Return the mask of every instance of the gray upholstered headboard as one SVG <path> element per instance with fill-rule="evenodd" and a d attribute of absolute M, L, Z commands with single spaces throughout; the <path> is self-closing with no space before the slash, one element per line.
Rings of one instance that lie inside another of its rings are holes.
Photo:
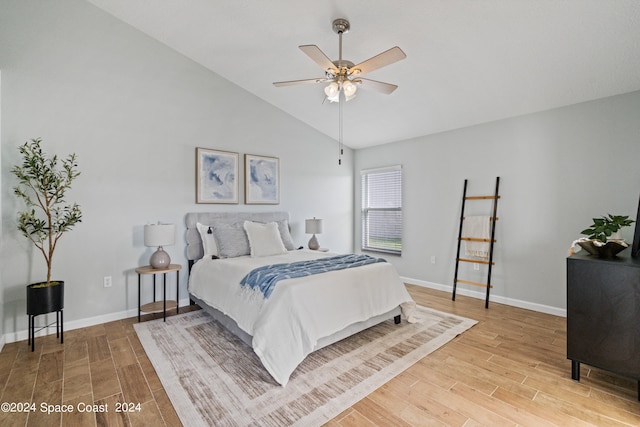
<path fill-rule="evenodd" d="M 196 212 L 192 213 L 187 213 L 185 218 L 186 226 L 186 254 L 189 261 L 197 260 L 203 257 L 204 253 L 202 241 L 195 224 L 199 223 L 210 226 L 243 224 L 245 220 L 261 222 L 271 222 L 285 220 L 289 221 L 289 216 L 288 212 Z"/>

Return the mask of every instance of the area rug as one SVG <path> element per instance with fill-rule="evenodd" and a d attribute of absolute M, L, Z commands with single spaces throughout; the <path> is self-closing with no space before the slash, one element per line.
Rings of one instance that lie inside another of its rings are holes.
<path fill-rule="evenodd" d="M 137 334 L 183 424 L 187 426 L 314 426 L 323 424 L 354 404 L 398 374 L 474 325 L 476 321 L 418 306 L 420 323 L 410 324 L 404 320 L 398 325 L 389 320 L 311 354 L 300 364 L 285 387 L 278 385 L 269 375 L 252 349 L 218 323 L 203 310 L 166 318 L 166 323 L 160 319 L 134 325 Z"/>

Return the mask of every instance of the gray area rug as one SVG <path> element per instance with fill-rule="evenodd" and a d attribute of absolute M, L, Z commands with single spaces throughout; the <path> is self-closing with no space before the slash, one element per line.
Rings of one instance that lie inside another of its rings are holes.
<path fill-rule="evenodd" d="M 269 375 L 252 349 L 201 310 L 167 318 L 165 323 L 160 319 L 134 325 L 137 334 L 183 424 L 187 426 L 311 426 L 320 425 L 336 416 L 413 364 L 474 325 L 476 321 L 418 306 L 421 323 L 409 324 L 404 320 L 397 326 L 390 320 L 310 354 L 297 368 L 286 387 L 281 387 Z"/>

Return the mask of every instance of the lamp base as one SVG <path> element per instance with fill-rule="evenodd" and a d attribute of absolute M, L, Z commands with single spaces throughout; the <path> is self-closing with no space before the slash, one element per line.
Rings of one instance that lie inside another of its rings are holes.
<path fill-rule="evenodd" d="M 157 250 L 157 251 L 153 253 L 150 259 L 150 264 L 153 268 L 158 269 L 168 268 L 171 260 L 169 254 L 163 250 L 161 245 Z"/>
<path fill-rule="evenodd" d="M 320 247 L 319 243 L 314 233 L 313 235 L 309 241 L 308 245 L 309 249 L 314 250 L 318 250 Z"/>

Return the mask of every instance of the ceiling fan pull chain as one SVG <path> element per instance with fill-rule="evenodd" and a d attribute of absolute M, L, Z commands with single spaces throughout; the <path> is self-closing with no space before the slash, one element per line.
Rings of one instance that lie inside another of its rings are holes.
<path fill-rule="evenodd" d="M 343 153 L 343 104 L 344 104 L 343 100 L 339 100 L 339 139 L 339 159 L 338 164 L 341 165 L 341 161 Z M 340 94 L 338 95 L 343 97 L 344 100 L 344 94 Z"/>

